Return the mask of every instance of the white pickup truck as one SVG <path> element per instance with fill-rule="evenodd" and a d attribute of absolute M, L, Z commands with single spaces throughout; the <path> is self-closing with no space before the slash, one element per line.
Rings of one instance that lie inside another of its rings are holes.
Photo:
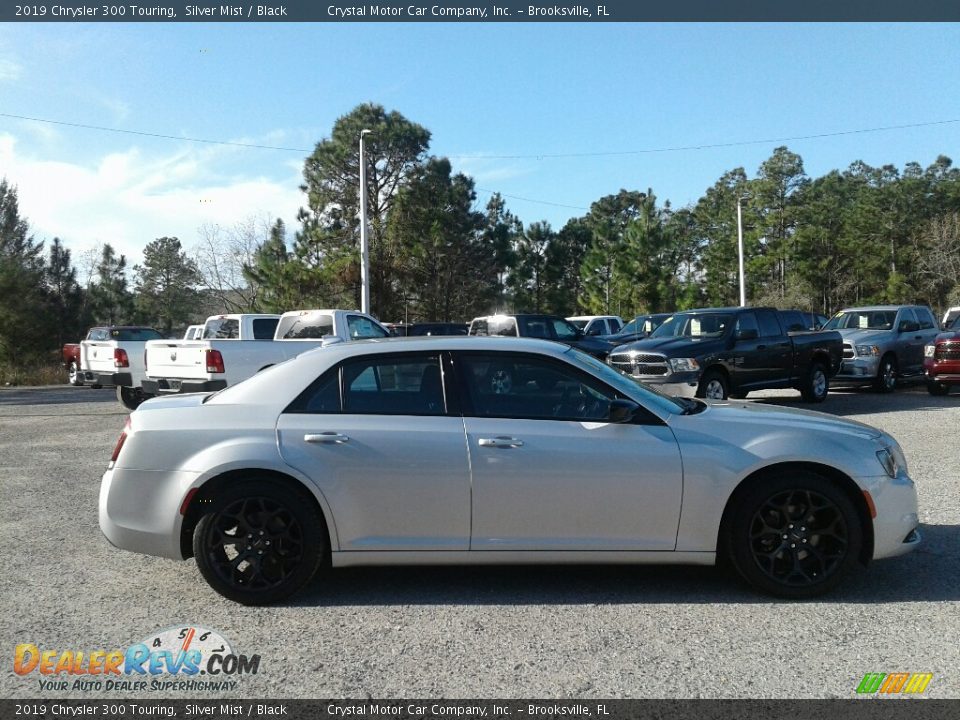
<path fill-rule="evenodd" d="M 147 342 L 163 338 L 162 334 L 153 328 L 138 326 L 95 327 L 88 334 L 88 338 L 80 343 L 80 368 L 84 381 L 94 387 L 115 387 L 118 400 L 130 409 L 136 408 L 143 399 L 139 385 L 144 378 L 144 350 Z"/>
<path fill-rule="evenodd" d="M 149 396 L 175 393 L 216 391 L 237 383 L 272 365 L 282 362 L 318 345 L 366 338 L 389 337 L 389 332 L 373 318 L 358 311 L 336 310 L 306 310 L 289 312 L 282 315 L 232 315 L 216 316 L 208 318 L 201 341 L 157 341 L 146 344 L 146 376 L 141 385 L 143 394 Z M 269 337 L 264 336 L 268 318 L 272 324 Z"/>

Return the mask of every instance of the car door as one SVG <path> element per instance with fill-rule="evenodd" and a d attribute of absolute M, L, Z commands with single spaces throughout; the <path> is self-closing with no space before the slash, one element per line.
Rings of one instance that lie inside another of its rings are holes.
<path fill-rule="evenodd" d="M 314 480 L 325 496 L 333 514 L 340 551 L 395 550 L 468 550 L 470 535 L 470 480 L 462 417 L 447 405 L 439 352 L 362 355 L 346 361 L 319 378 L 280 415 L 277 427 L 279 448 L 284 461 Z"/>
<path fill-rule="evenodd" d="M 920 326 L 913 308 L 901 308 L 896 323 L 895 328 L 898 359 L 901 364 L 900 373 L 904 375 L 912 375 L 917 374 L 922 370 L 923 358 L 924 336 L 920 331 Z"/>
<path fill-rule="evenodd" d="M 562 361 L 533 353 L 456 353 L 455 362 L 464 400 L 464 421 L 473 477 L 471 550 L 667 551 L 675 549 L 682 494 L 682 465 L 678 446 L 671 430 L 657 418 L 645 415 L 635 423 L 607 423 L 610 403 L 618 394 L 598 379 Z"/>
<path fill-rule="evenodd" d="M 792 343 L 785 329 L 781 324 L 775 311 L 762 309 L 756 311 L 760 332 L 760 343 L 756 348 L 762 353 L 760 363 L 762 368 L 761 379 L 767 385 L 785 383 L 791 379 L 793 368 L 793 348 Z"/>

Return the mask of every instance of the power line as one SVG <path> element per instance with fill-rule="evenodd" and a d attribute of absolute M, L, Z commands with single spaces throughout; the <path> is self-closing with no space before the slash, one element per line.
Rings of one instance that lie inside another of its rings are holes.
<path fill-rule="evenodd" d="M 551 202 L 547 201 L 532 199 L 514 195 L 508 194 L 501 192 L 477 187 L 476 190 L 491 194 L 498 194 L 503 197 L 529 202 L 543 204 L 568 209 L 585 210 L 589 210 L 589 208 Z"/>

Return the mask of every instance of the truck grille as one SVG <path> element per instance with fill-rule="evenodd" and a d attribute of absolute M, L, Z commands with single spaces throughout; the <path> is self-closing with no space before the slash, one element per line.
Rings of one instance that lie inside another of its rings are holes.
<path fill-rule="evenodd" d="M 640 354 L 618 353 L 609 356 L 609 363 L 614 367 L 637 377 L 646 376 L 663 376 L 669 374 L 666 358 L 662 355 L 652 354 Z"/>
<path fill-rule="evenodd" d="M 945 343 L 937 345 L 935 349 L 934 358 L 936 360 L 960 360 L 960 343 L 952 342 L 954 343 Z"/>
<path fill-rule="evenodd" d="M 853 345 L 845 342 L 843 345 L 843 359 L 852 359 L 856 357 L 855 351 Z"/>

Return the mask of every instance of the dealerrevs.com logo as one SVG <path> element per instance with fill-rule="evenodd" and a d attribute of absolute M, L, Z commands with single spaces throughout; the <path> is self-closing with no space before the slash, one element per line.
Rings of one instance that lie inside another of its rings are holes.
<path fill-rule="evenodd" d="M 857 695 L 872 694 L 889 695 L 904 694 L 908 695 L 924 693 L 933 677 L 933 673 L 911 673 L 901 672 L 899 673 L 867 673 L 861 681 L 856 690 Z"/>
<path fill-rule="evenodd" d="M 260 667 L 260 655 L 239 655 L 219 632 L 193 625 L 185 624 L 163 629 L 124 649 L 66 649 L 43 649 L 32 643 L 17 644 L 14 654 L 14 672 L 21 677 L 35 677 L 42 691 L 195 691 L 221 692 L 237 689 L 240 676 L 257 674 Z"/>

